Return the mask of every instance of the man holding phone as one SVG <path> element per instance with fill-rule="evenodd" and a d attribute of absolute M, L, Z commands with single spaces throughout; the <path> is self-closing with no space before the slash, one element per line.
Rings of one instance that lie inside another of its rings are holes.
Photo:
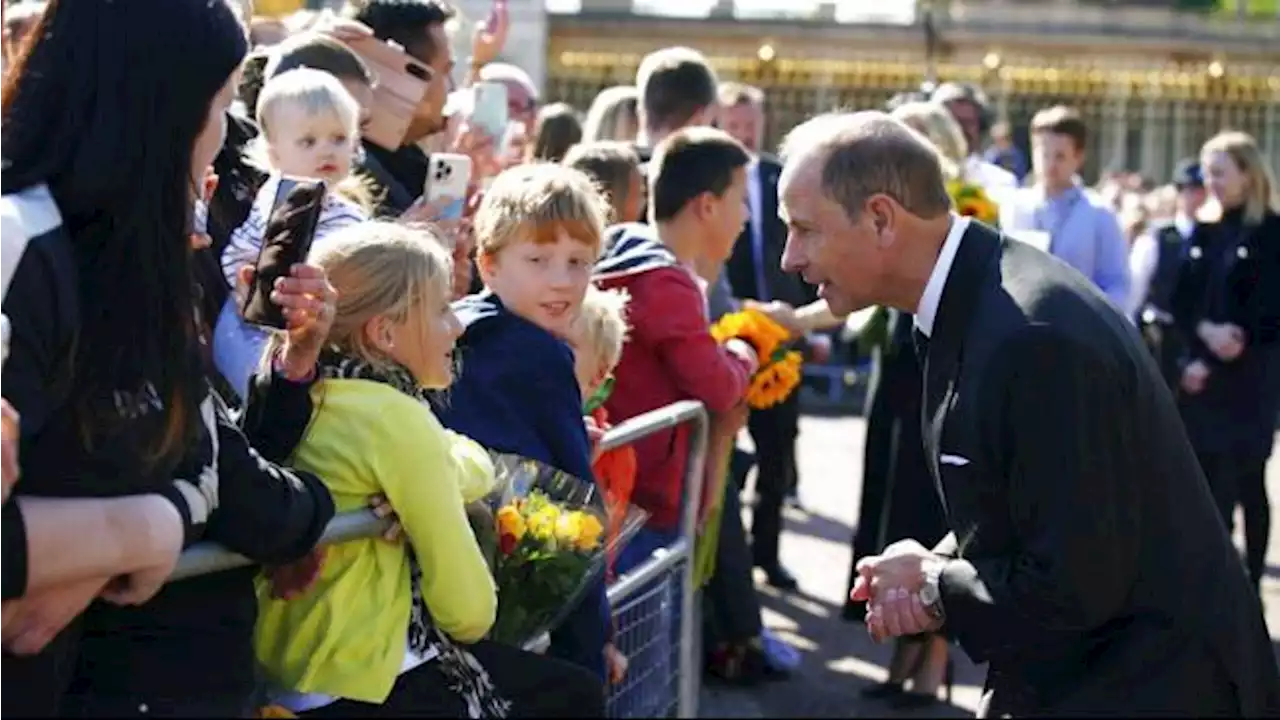
<path fill-rule="evenodd" d="M 446 130 L 445 101 L 453 85 L 454 56 L 451 41 L 444 26 L 457 15 L 455 10 L 446 0 L 368 0 L 358 3 L 348 3 L 343 15 L 368 27 L 376 39 L 397 44 L 411 57 L 429 67 L 428 89 L 409 122 L 407 132 L 398 149 L 387 149 L 365 139 L 363 168 L 386 190 L 378 214 L 401 216 L 412 207 L 421 195 L 428 172 L 427 154 L 417 144 L 426 137 Z M 472 64 L 486 64 L 501 48 L 501 41 L 505 39 L 505 12 L 503 22 L 495 24 L 500 31 L 477 32 L 473 48 Z"/>

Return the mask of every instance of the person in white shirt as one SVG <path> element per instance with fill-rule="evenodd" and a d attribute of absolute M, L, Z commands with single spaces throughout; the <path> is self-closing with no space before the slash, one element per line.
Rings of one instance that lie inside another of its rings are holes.
<path fill-rule="evenodd" d="M 1129 263 L 1132 281 L 1128 314 L 1137 321 L 1141 321 L 1144 309 L 1151 305 L 1167 311 L 1168 300 L 1181 258 L 1196 222 L 1195 217 L 1207 198 L 1199 162 L 1193 159 L 1184 159 L 1175 169 L 1172 183 L 1177 192 L 1174 216 L 1169 221 L 1157 224 L 1135 239 L 1129 257 Z"/>

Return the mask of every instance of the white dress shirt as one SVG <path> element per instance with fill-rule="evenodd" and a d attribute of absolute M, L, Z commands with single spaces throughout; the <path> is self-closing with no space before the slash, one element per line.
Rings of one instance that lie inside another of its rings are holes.
<path fill-rule="evenodd" d="M 934 324 L 945 286 L 963 236 L 969 227 L 970 218 L 953 213 L 951 226 L 925 287 L 914 317 L 914 325 L 927 337 L 931 337 Z"/>

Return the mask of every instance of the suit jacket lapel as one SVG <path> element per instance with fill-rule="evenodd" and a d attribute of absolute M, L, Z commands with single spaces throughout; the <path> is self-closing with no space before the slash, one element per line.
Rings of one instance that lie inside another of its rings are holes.
<path fill-rule="evenodd" d="M 923 368 L 924 387 L 922 428 L 927 458 L 933 476 L 941 491 L 938 457 L 942 425 L 945 420 L 946 398 L 959 372 L 964 342 L 975 305 L 981 292 L 990 282 L 990 265 L 997 256 L 1000 240 L 999 233 L 973 220 L 962 239 L 946 281 L 936 315 Z"/>

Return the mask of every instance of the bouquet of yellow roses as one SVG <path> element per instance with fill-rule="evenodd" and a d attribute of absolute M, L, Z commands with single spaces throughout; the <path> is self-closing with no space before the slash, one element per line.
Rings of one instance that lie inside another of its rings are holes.
<path fill-rule="evenodd" d="M 493 458 L 497 476 L 497 489 L 490 497 L 494 512 L 498 549 L 494 572 L 498 595 L 498 611 L 489 639 L 520 647 L 544 633 L 555 629 L 578 603 L 584 592 L 602 576 L 607 558 L 635 536 L 647 518 L 647 513 L 635 506 L 630 506 L 618 527 L 606 535 L 605 530 L 609 520 L 603 496 L 593 483 L 584 481 L 539 462 L 519 456 L 497 454 Z"/>
<path fill-rule="evenodd" d="M 959 179 L 948 182 L 947 187 L 957 213 L 963 216 L 972 217 L 984 223 L 995 227 L 999 227 L 999 207 L 991 198 L 981 185 Z"/>
<path fill-rule="evenodd" d="M 802 354 L 783 345 L 789 337 L 788 331 L 759 310 L 748 308 L 740 311 L 726 314 L 710 328 L 713 338 L 721 344 L 732 338 L 738 338 L 751 345 L 759 358 L 759 368 L 751 381 L 746 394 L 746 401 L 751 408 L 760 409 L 771 407 L 783 401 L 795 390 L 801 380 Z"/>

